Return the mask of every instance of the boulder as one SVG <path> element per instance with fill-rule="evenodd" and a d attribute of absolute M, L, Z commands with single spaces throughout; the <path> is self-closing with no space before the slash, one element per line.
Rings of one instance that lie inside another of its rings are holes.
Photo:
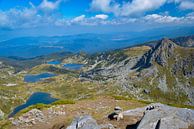
<path fill-rule="evenodd" d="M 111 129 L 115 129 L 113 125 L 109 123 L 108 124 L 104 124 L 98 125 L 96 121 L 97 120 L 94 120 L 91 116 L 87 115 L 85 116 L 81 116 L 74 119 L 70 126 L 69 125 L 66 129 Z M 55 125 L 51 128 L 54 129 L 65 129 L 65 128 L 66 127 L 64 123 L 60 123 Z"/>
<path fill-rule="evenodd" d="M 194 123 L 194 110 L 183 108 L 178 108 L 165 105 L 159 103 L 155 103 L 143 108 L 139 108 L 134 110 L 125 111 L 124 114 L 124 115 L 133 116 L 137 116 L 135 115 L 142 116 L 141 120 L 138 122 L 137 122 L 138 124 L 135 129 L 178 129 L 182 128 L 186 129 Z M 129 124 L 128 126 L 130 126 Z"/>
<path fill-rule="evenodd" d="M 144 112 L 145 112 L 147 107 L 141 107 L 143 108 L 138 108 L 130 110 L 125 111 L 123 112 L 124 116 L 137 117 L 141 117 L 142 118 L 144 114 Z"/>
<path fill-rule="evenodd" d="M 97 124 L 96 120 L 94 120 L 91 116 L 85 115 L 87 116 L 82 116 L 74 119 L 70 126 L 67 127 L 67 129 L 100 129 L 101 127 Z"/>

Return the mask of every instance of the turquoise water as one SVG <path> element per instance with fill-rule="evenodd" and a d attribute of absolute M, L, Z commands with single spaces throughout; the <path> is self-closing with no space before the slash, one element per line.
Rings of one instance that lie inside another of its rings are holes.
<path fill-rule="evenodd" d="M 28 99 L 25 104 L 24 104 L 17 106 L 9 116 L 9 117 L 13 117 L 15 114 L 24 109 L 30 106 L 40 103 L 45 104 L 49 104 L 58 100 L 59 99 L 54 98 L 53 99 L 49 93 L 41 92 L 36 92 L 32 94 Z"/>
<path fill-rule="evenodd" d="M 79 70 L 85 65 L 81 64 L 64 64 L 64 68 L 66 68 L 70 70 Z"/>
<path fill-rule="evenodd" d="M 42 73 L 40 74 L 36 74 L 32 75 L 34 74 L 29 74 L 24 77 L 24 81 L 28 83 L 34 83 L 42 80 L 43 79 L 53 77 L 58 75 L 51 73 Z"/>
<path fill-rule="evenodd" d="M 61 62 L 56 60 L 48 62 L 48 64 L 54 65 L 58 65 L 62 63 Z"/>

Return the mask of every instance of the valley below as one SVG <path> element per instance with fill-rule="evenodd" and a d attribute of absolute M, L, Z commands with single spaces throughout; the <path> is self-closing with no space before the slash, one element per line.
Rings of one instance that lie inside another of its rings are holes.
<path fill-rule="evenodd" d="M 180 37 L 172 39 L 164 38 L 160 40 L 143 43 L 121 49 L 114 50 L 89 54 L 82 52 L 77 53 L 65 52 L 57 52 L 45 55 L 30 58 L 16 57 L 0 57 L 0 129 L 92 129 L 118 129 L 116 128 L 126 129 L 194 129 L 194 115 L 194 36 L 188 36 L 186 37 Z M 40 93 L 42 95 L 32 98 L 36 93 Z M 25 106 L 20 109 L 15 111 L 18 106 Z M 42 98 L 41 102 L 36 100 Z"/>

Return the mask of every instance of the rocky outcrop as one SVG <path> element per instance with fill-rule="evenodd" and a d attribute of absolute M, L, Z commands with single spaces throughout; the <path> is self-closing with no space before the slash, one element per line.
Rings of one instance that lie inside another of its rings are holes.
<path fill-rule="evenodd" d="M 113 125 L 111 124 L 106 124 L 98 125 L 95 119 L 94 120 L 91 116 L 87 115 L 84 115 L 86 116 L 81 116 L 74 119 L 70 126 L 67 127 L 67 129 L 115 129 Z"/>
<path fill-rule="evenodd" d="M 194 123 L 194 110 L 183 108 L 178 108 L 165 105 L 158 103 L 154 104 L 153 104 L 146 106 L 148 107 L 141 108 L 134 110 L 129 110 L 124 112 L 124 115 L 127 116 L 134 116 L 139 115 L 137 116 L 142 116 L 141 120 L 138 122 L 137 120 L 138 125 L 137 125 L 136 129 L 178 129 L 182 128 L 186 129 Z M 130 125 L 127 126 L 130 127 Z"/>
<path fill-rule="evenodd" d="M 43 112 L 37 109 L 33 109 L 28 112 L 24 114 L 17 119 L 9 118 L 12 120 L 12 124 L 16 126 L 20 126 L 25 125 L 31 126 L 37 123 L 38 122 L 43 122 L 45 119 L 45 117 L 43 113 L 41 113 Z"/>
<path fill-rule="evenodd" d="M 189 109 L 185 108 L 178 108 L 169 106 L 159 103 L 155 103 L 144 107 L 125 111 L 123 112 L 124 118 L 124 119 L 120 121 L 115 121 L 113 118 L 112 121 L 113 125 L 109 124 L 105 125 L 98 125 L 96 121 L 90 116 L 84 116 L 76 118 L 72 123 L 67 129 L 115 129 L 114 124 L 114 122 L 117 123 L 125 121 L 133 121 L 134 124 L 131 124 L 131 122 L 129 122 L 130 124 L 129 125 L 125 125 L 126 129 L 188 129 L 188 128 L 193 126 L 194 122 L 194 110 Z M 121 127 L 117 127 L 115 128 L 119 128 Z"/>
<path fill-rule="evenodd" d="M 67 114 L 66 113 L 64 110 L 65 106 L 63 105 L 61 105 L 57 106 L 53 106 L 49 108 L 44 111 L 37 109 L 33 109 L 25 113 L 18 117 L 12 117 L 8 119 L 13 123 L 11 124 L 17 127 L 25 128 L 29 128 L 37 124 L 38 123 L 42 123 L 47 122 L 55 117 L 59 117 L 59 116 L 63 117 Z M 52 128 L 56 129 L 55 128 L 57 129 L 57 127 L 61 127 L 64 125 L 62 124 L 58 124 Z M 63 128 L 59 128 L 61 129 Z"/>
<path fill-rule="evenodd" d="M 168 58 L 172 56 L 173 56 L 174 52 L 174 50 L 177 46 L 175 43 L 168 39 L 164 39 L 156 46 L 158 47 L 154 50 L 156 51 L 154 52 L 152 57 L 152 61 L 154 61 L 163 66 L 167 64 L 168 62 Z"/>
<path fill-rule="evenodd" d="M 183 73 L 184 76 L 190 78 L 190 77 L 194 77 L 194 51 L 193 54 L 189 55 L 187 55 L 189 56 L 182 59 L 177 60 L 175 64 L 173 66 L 172 70 L 173 74 L 178 75 L 179 75 L 180 72 Z"/>
<path fill-rule="evenodd" d="M 159 103 L 154 103 L 144 107 L 123 111 L 121 107 L 115 107 L 114 112 L 114 117 L 116 113 L 117 118 L 122 112 L 122 119 L 118 120 L 108 118 L 111 116 L 107 114 L 107 118 L 102 116 L 102 117 L 97 119 L 97 121 L 89 115 L 80 116 L 75 118 L 69 126 L 67 126 L 67 121 L 60 120 L 59 119 L 62 119 L 67 116 L 64 115 L 60 117 L 56 117 L 52 114 L 47 120 L 46 110 L 42 111 L 41 111 L 37 109 L 33 109 L 30 111 L 22 115 L 17 118 L 10 118 L 11 121 L 14 126 L 14 128 L 18 128 L 22 129 L 23 128 L 27 129 L 29 128 L 38 127 L 43 123 L 48 123 L 55 119 L 60 121 L 55 121 L 54 127 L 51 123 L 48 127 L 54 129 L 116 129 L 120 128 L 133 129 L 191 129 L 188 127 L 193 127 L 194 121 L 194 110 L 185 108 L 179 108 L 166 105 Z M 41 125 L 41 129 L 44 127 L 42 126 Z M 51 109 L 46 109 L 49 110 Z"/>
<path fill-rule="evenodd" d="M 73 122 L 72 122 L 70 126 L 67 127 L 67 129 L 100 129 L 100 127 L 97 123 L 96 120 L 95 120 L 90 116 L 83 116 L 81 117 L 75 118 Z"/>
<path fill-rule="evenodd" d="M 175 43 L 170 40 L 165 38 L 166 39 L 164 39 L 160 41 L 154 46 L 153 46 L 151 50 L 150 50 L 142 56 L 142 57 L 133 68 L 134 69 L 138 68 L 139 70 L 150 67 L 152 64 L 153 66 L 153 62 L 155 62 L 162 66 L 163 66 L 167 65 L 168 61 L 168 58 L 172 56 L 173 56 L 174 50 L 177 46 Z"/>

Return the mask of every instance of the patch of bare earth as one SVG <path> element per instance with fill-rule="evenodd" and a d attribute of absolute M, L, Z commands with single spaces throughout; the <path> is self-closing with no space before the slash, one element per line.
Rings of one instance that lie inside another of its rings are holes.
<path fill-rule="evenodd" d="M 66 128 L 67 126 L 71 124 L 72 120 L 76 117 L 84 115 L 90 115 L 96 120 L 98 124 L 111 124 L 122 129 L 125 129 L 127 125 L 132 124 L 136 124 L 134 123 L 138 118 L 132 118 L 128 117 L 118 122 L 116 120 L 110 121 L 107 117 L 114 109 L 114 107 L 119 106 L 123 108 L 123 110 L 132 109 L 138 107 L 142 107 L 146 105 L 144 104 L 139 102 L 127 100 L 115 100 L 114 98 L 105 96 L 101 96 L 94 99 L 82 100 L 79 101 L 74 104 L 70 104 L 57 106 L 52 107 L 52 110 L 56 111 L 59 110 L 65 113 L 61 115 L 60 114 L 56 115 L 48 115 L 50 114 L 50 110 L 49 109 L 45 109 L 42 111 L 45 117 L 45 121 L 43 122 L 38 122 L 32 125 L 12 126 L 12 128 L 10 129 L 23 129 L 21 128 L 30 129 L 54 129 L 60 127 Z"/>

